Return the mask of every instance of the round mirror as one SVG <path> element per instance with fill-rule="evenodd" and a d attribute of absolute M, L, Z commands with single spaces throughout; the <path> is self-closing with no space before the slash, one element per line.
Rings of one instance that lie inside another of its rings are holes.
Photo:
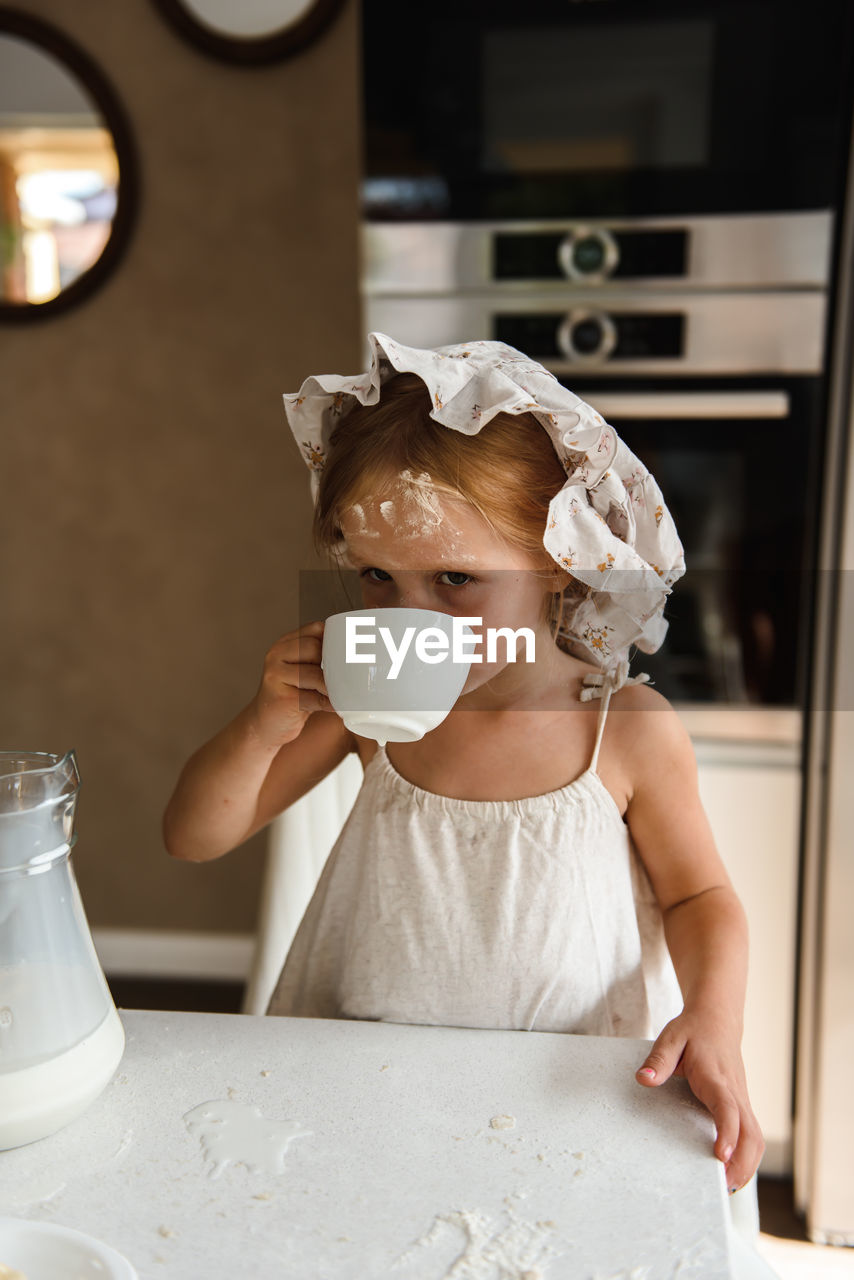
<path fill-rule="evenodd" d="M 189 41 L 212 56 L 232 63 L 255 64 L 268 63 L 292 56 L 318 38 L 343 6 L 344 0 L 242 0 L 238 5 L 232 0 L 152 0 L 159 12 Z"/>
<path fill-rule="evenodd" d="M 124 114 L 109 84 L 84 52 L 53 27 L 14 10 L 0 7 L 0 320 L 15 322 L 45 317 L 85 297 L 115 264 L 129 234 L 135 182 L 133 152 Z"/>

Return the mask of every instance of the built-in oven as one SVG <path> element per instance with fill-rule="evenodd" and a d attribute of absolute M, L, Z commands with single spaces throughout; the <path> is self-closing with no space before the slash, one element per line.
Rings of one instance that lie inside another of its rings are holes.
<path fill-rule="evenodd" d="M 854 8 L 847 0 L 590 0 L 433 0 L 405 24 L 397 0 L 366 0 L 362 6 L 364 133 L 363 211 L 365 219 L 466 221 L 741 212 L 835 207 L 841 187 L 851 93 Z"/>
<path fill-rule="evenodd" d="M 810 498 L 820 478 L 823 411 L 821 379 L 807 376 L 688 379 L 664 386 L 654 380 L 638 381 L 617 389 L 576 377 L 563 379 L 597 408 L 653 473 L 667 498 L 683 543 L 689 572 L 673 592 L 665 612 L 670 625 L 666 643 L 656 655 L 639 655 L 635 666 L 648 672 L 659 691 L 677 704 L 751 704 L 781 708 L 802 708 L 808 686 L 817 528 Z"/>
<path fill-rule="evenodd" d="M 478 338 L 500 339 L 539 360 L 598 409 L 657 477 L 685 546 L 688 572 L 669 598 L 669 637 L 659 654 L 638 658 L 663 694 L 680 705 L 798 710 L 807 690 L 824 445 L 825 331 L 833 231 L 832 215 L 816 211 L 781 215 L 567 222 L 451 224 L 369 224 L 365 226 L 364 325 L 416 346 L 436 346 Z M 582 267 L 566 274 L 577 254 Z M 800 734 L 797 718 L 789 736 Z"/>

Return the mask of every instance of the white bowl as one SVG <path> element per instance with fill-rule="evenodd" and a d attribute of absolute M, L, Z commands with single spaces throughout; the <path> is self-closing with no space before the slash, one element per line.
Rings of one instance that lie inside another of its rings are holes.
<path fill-rule="evenodd" d="M 138 1274 L 125 1257 L 108 1245 L 77 1230 L 56 1224 L 24 1219 L 0 1218 L 0 1263 L 20 1272 L 28 1280 L 138 1280 Z"/>

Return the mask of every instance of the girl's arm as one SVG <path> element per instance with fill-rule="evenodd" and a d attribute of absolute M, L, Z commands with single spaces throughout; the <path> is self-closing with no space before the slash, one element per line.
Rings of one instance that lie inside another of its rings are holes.
<path fill-rule="evenodd" d="M 205 861 L 219 857 L 248 839 L 330 772 L 353 748 L 353 739 L 338 717 L 331 711 L 320 666 L 323 622 L 314 622 L 281 638 L 267 653 L 262 681 L 254 699 L 233 721 L 194 754 L 184 768 L 166 810 L 163 823 L 164 841 L 171 856 L 194 861 Z"/>
<path fill-rule="evenodd" d="M 729 1190 L 742 1186 L 757 1169 L 765 1145 L 749 1101 L 741 1051 L 748 948 L 746 918 L 718 852 L 699 794 L 696 763 L 690 738 L 672 708 L 650 689 L 631 690 L 632 709 L 627 712 L 620 730 L 630 768 L 629 799 L 626 818 L 639 855 L 644 862 L 663 913 L 665 935 L 683 995 L 684 1011 L 662 1030 L 636 1077 L 642 1084 L 659 1085 L 675 1073 L 686 1077 L 695 1095 L 707 1106 L 717 1124 L 715 1154 L 724 1162 Z"/>

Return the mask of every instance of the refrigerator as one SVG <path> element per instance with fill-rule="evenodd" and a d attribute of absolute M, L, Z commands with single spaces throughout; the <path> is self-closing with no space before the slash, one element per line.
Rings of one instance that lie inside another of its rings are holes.
<path fill-rule="evenodd" d="M 796 1204 L 805 1214 L 808 1235 L 814 1242 L 854 1246 L 854 779 L 854 358 L 854 163 L 849 162 L 846 194 L 838 227 L 836 288 L 829 339 L 828 431 L 809 712 L 807 718 L 798 990 L 798 1021 L 794 1109 L 794 1167 Z"/>

